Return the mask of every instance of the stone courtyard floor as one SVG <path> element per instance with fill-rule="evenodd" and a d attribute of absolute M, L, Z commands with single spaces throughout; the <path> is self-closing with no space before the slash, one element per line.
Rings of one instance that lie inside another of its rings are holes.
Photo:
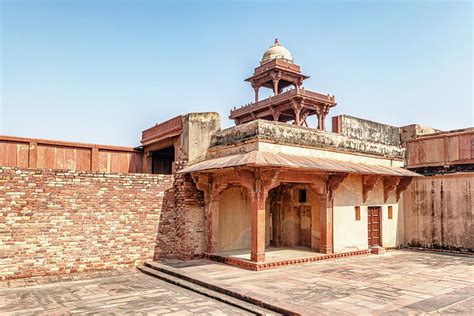
<path fill-rule="evenodd" d="M 256 272 L 202 260 L 168 262 L 167 264 L 186 275 L 239 292 L 296 312 L 309 315 L 322 314 L 395 314 L 399 315 L 436 313 L 449 314 L 466 314 L 474 315 L 474 256 L 400 250 L 392 250 L 383 255 L 365 255 L 284 267 Z"/>
<path fill-rule="evenodd" d="M 257 272 L 245 270 L 205 260 L 181 261 L 169 261 L 165 264 L 186 275 L 242 293 L 246 293 L 263 301 L 307 315 L 324 314 L 391 314 L 402 315 L 438 313 L 445 314 L 474 314 L 474 257 L 409 251 L 390 251 L 383 255 L 367 255 L 324 261 Z M 231 315 L 243 314 L 241 310 L 193 292 L 175 286 L 138 272 L 130 272 L 114 276 L 30 286 L 12 287 L 0 289 L 0 315 L 13 314 L 42 314 L 95 313 L 106 314 L 129 313 L 182 315 L 186 314 Z"/>
<path fill-rule="evenodd" d="M 103 314 L 114 315 L 119 314 L 154 315 L 249 315 L 241 310 L 199 294 L 170 284 L 150 276 L 145 275 L 137 271 L 114 276 L 75 281 L 59 282 L 43 285 L 0 289 L 0 315 L 56 315 L 79 314 Z"/>

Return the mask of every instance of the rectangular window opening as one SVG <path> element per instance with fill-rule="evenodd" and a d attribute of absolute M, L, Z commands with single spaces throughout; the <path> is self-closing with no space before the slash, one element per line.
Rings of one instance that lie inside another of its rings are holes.
<path fill-rule="evenodd" d="M 360 221 L 361 217 L 360 212 L 360 206 L 355 206 L 355 217 L 356 221 Z"/>
<path fill-rule="evenodd" d="M 392 206 L 388 206 L 388 219 L 393 219 L 393 208 Z"/>
<path fill-rule="evenodd" d="M 307 198 L 306 189 L 300 189 L 299 192 L 299 203 L 305 203 L 307 202 Z"/>

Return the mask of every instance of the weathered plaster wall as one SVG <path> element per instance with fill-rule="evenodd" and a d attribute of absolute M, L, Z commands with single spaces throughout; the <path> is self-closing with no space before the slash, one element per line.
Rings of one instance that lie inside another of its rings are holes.
<path fill-rule="evenodd" d="M 334 225 L 334 252 L 340 252 L 358 250 L 363 250 L 368 248 L 368 206 L 382 206 L 382 245 L 385 247 L 394 247 L 403 243 L 403 226 L 402 217 L 399 213 L 394 191 L 389 193 L 389 198 L 386 203 L 384 202 L 383 191 L 383 183 L 380 181 L 368 195 L 367 201 L 363 203 L 362 190 L 362 177 L 357 175 L 349 175 L 335 192 L 333 217 Z M 356 220 L 355 210 L 355 206 L 360 206 L 360 220 Z M 388 220 L 388 206 L 392 206 L 393 212 L 393 218 Z"/>
<path fill-rule="evenodd" d="M 222 191 L 219 202 L 219 215 L 218 248 L 220 251 L 241 249 L 250 249 L 251 244 L 251 221 L 250 202 L 246 190 L 240 187 L 232 187 Z"/>
<path fill-rule="evenodd" d="M 353 139 L 396 146 L 400 146 L 401 142 L 400 135 L 400 129 L 397 127 L 372 121 L 347 115 L 340 115 L 333 118 L 333 132 L 341 134 Z"/>
<path fill-rule="evenodd" d="M 458 173 L 432 176 L 414 179 L 412 183 L 404 193 L 404 213 L 405 241 L 408 245 L 435 248 L 460 249 L 474 251 L 474 234 L 472 226 L 473 212 L 473 203 L 474 173 Z"/>
<path fill-rule="evenodd" d="M 133 267 L 155 257 L 175 257 L 177 242 L 175 224 L 176 214 L 174 208 L 173 175 L 111 174 L 84 172 L 22 169 L 5 167 L 0 167 L 0 279 L 22 278 L 34 276 L 62 274 L 86 271 L 108 270 Z"/>
<path fill-rule="evenodd" d="M 183 132 L 181 137 L 182 149 L 185 156 L 188 159 L 189 163 L 193 163 L 197 161 L 202 160 L 205 158 L 207 150 L 210 145 L 212 134 L 220 129 L 220 115 L 215 112 L 206 112 L 202 113 L 190 113 L 185 115 L 183 119 Z"/>

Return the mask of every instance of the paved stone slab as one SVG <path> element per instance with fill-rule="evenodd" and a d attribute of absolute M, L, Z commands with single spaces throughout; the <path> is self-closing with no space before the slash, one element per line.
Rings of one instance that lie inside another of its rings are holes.
<path fill-rule="evenodd" d="M 138 272 L 134 272 L 123 275 L 86 280 L 63 282 L 25 287 L 0 289 L 0 315 L 30 315 L 87 314 L 91 313 L 108 314 L 125 314 L 196 315 L 247 315 L 249 314 L 239 309 L 187 290 L 181 288 Z"/>
<path fill-rule="evenodd" d="M 253 296 L 281 307 L 306 314 L 332 314 L 336 313 L 363 314 L 381 314 L 398 315 L 428 313 L 461 313 L 474 314 L 472 297 L 474 296 L 474 257 L 423 252 L 403 251 L 390 251 L 383 255 L 376 255 L 361 256 L 280 268 L 273 270 L 254 272 L 204 260 L 195 260 L 191 262 L 169 261 L 165 263 L 172 268 L 195 278 Z"/>

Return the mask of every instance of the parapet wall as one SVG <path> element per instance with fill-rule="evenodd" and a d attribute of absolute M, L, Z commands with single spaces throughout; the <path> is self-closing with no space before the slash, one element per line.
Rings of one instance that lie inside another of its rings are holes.
<path fill-rule="evenodd" d="M 177 257 L 176 217 L 173 184 L 174 175 L 114 174 L 70 171 L 36 170 L 11 167 L 0 167 L 0 280 L 8 279 L 89 271 L 108 270 L 133 267 L 155 257 Z"/>
<path fill-rule="evenodd" d="M 340 115 L 332 118 L 332 132 L 346 136 L 352 139 L 377 143 L 388 145 L 397 146 L 401 146 L 400 129 L 397 127 L 380 123 L 347 115 Z"/>
<path fill-rule="evenodd" d="M 404 221 L 404 228 L 405 242 L 410 246 L 474 251 L 474 237 L 472 225 L 473 215 L 473 200 L 474 178 L 473 173 L 459 173 L 455 174 L 439 175 L 420 178 L 415 178 L 403 195 Z"/>
<path fill-rule="evenodd" d="M 283 123 L 261 120 L 254 121 L 223 130 L 214 134 L 211 141 L 211 146 L 215 149 L 218 147 L 224 147 L 247 142 L 258 139 L 274 143 L 297 146 L 303 146 L 333 150 L 352 153 L 357 153 L 391 158 L 403 161 L 405 149 L 399 146 L 361 140 L 334 133 L 326 132 L 311 128 L 300 127 Z"/>

